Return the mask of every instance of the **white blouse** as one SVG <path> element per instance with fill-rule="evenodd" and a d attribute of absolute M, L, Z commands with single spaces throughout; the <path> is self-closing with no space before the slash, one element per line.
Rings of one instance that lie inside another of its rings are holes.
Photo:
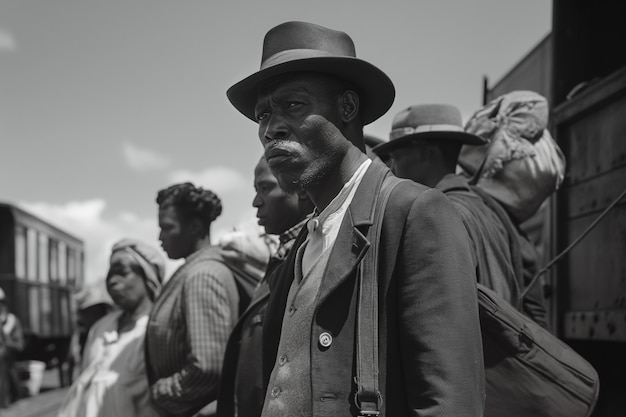
<path fill-rule="evenodd" d="M 70 389 L 61 406 L 58 417 L 120 417 L 125 416 L 152 417 L 159 416 L 150 403 L 149 387 L 144 363 L 144 338 L 148 319 L 147 315 L 140 317 L 135 324 L 134 328 L 119 335 L 117 329 L 121 311 L 113 311 L 94 324 L 87 339 L 83 361 L 83 370 Z"/>

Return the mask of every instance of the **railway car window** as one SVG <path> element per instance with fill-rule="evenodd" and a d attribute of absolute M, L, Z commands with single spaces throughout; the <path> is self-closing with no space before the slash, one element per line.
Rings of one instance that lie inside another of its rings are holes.
<path fill-rule="evenodd" d="M 76 260 L 76 268 L 77 272 L 76 281 L 73 286 L 80 288 L 82 286 L 84 275 L 84 254 L 81 250 L 77 255 Z"/>
<path fill-rule="evenodd" d="M 65 284 L 67 277 L 67 248 L 65 242 L 59 242 L 58 247 L 58 276 L 60 284 Z"/>
<path fill-rule="evenodd" d="M 68 260 L 68 283 L 73 284 L 75 280 L 76 276 L 76 250 L 70 247 L 68 247 L 68 254 L 67 252 Z"/>
<path fill-rule="evenodd" d="M 27 243 L 27 250 L 26 254 L 27 260 L 27 272 L 26 279 L 33 281 L 37 280 L 37 233 L 34 229 L 28 228 L 26 233 Z"/>
<path fill-rule="evenodd" d="M 48 242 L 48 238 L 45 234 L 39 233 L 39 264 L 38 262 L 39 269 L 39 281 L 46 283 L 49 281 L 49 264 L 48 259 L 49 253 Z"/>
<path fill-rule="evenodd" d="M 49 275 L 50 281 L 54 282 L 58 281 L 58 242 L 53 239 L 49 239 Z"/>
<path fill-rule="evenodd" d="M 59 307 L 60 314 L 60 323 L 61 327 L 60 331 L 64 334 L 68 334 L 71 332 L 70 313 L 70 306 L 68 300 L 69 294 L 65 293 L 60 293 L 60 309 Z"/>
<path fill-rule="evenodd" d="M 38 334 L 41 332 L 40 325 L 40 311 L 39 288 L 35 286 L 29 286 L 28 291 L 29 320 L 30 330 L 34 333 Z"/>
<path fill-rule="evenodd" d="M 23 226 L 15 225 L 15 274 L 17 278 L 24 279 L 26 276 L 26 230 Z"/>
<path fill-rule="evenodd" d="M 49 287 L 45 286 L 40 288 L 41 300 L 41 305 L 40 316 L 41 320 L 40 325 L 40 330 L 42 335 L 49 335 L 53 333 L 52 324 L 52 295 Z"/>

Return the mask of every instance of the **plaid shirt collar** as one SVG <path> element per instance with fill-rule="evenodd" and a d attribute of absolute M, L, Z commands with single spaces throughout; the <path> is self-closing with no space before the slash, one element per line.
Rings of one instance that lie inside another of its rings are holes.
<path fill-rule="evenodd" d="M 307 216 L 305 219 L 290 228 L 284 232 L 279 236 L 279 245 L 276 251 L 272 257 L 281 260 L 283 260 L 293 245 L 302 228 L 307 222 L 311 216 Z"/>

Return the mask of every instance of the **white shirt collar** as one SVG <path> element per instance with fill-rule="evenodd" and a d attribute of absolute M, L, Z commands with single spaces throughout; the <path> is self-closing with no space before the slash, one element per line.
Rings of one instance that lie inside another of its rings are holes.
<path fill-rule="evenodd" d="M 334 223 L 337 217 L 343 218 L 343 215 L 350 204 L 363 177 L 367 169 L 371 163 L 371 159 L 367 158 L 356 170 L 350 179 L 344 185 L 340 191 L 319 215 L 313 215 L 307 223 L 307 227 L 310 233 L 320 230 L 320 234 L 326 234 L 325 228 L 326 223 Z"/>
<path fill-rule="evenodd" d="M 318 216 L 314 216 L 307 222 L 307 226 L 309 233 L 302 258 L 302 276 L 306 276 L 314 264 L 321 258 L 322 254 L 333 247 L 345 214 L 348 209 L 366 171 L 372 161 L 368 158 L 359 166 L 350 179 L 342 188 L 338 194 Z"/>

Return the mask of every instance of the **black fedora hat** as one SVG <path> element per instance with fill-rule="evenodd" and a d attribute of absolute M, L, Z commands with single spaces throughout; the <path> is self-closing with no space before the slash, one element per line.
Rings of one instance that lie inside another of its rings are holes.
<path fill-rule="evenodd" d="M 445 104 L 412 105 L 398 113 L 394 118 L 388 142 L 377 146 L 372 150 L 379 155 L 387 154 L 390 150 L 408 143 L 413 140 L 423 140 L 432 139 L 444 141 L 455 141 L 469 145 L 482 145 L 488 142 L 481 137 L 465 132 L 462 125 L 461 113 L 457 107 Z"/>
<path fill-rule="evenodd" d="M 382 116 L 391 106 L 395 97 L 395 90 L 393 84 L 387 75 L 372 64 L 357 58 L 353 41 L 346 33 L 305 22 L 292 21 L 281 24 L 269 30 L 264 39 L 260 70 L 237 83 L 228 89 L 227 95 L 234 107 L 251 120 L 256 121 L 254 112 L 258 87 L 264 82 L 278 75 L 295 72 L 315 72 L 333 76 L 351 83 L 356 88 L 361 100 L 361 112 L 363 124 L 368 124 Z"/>

